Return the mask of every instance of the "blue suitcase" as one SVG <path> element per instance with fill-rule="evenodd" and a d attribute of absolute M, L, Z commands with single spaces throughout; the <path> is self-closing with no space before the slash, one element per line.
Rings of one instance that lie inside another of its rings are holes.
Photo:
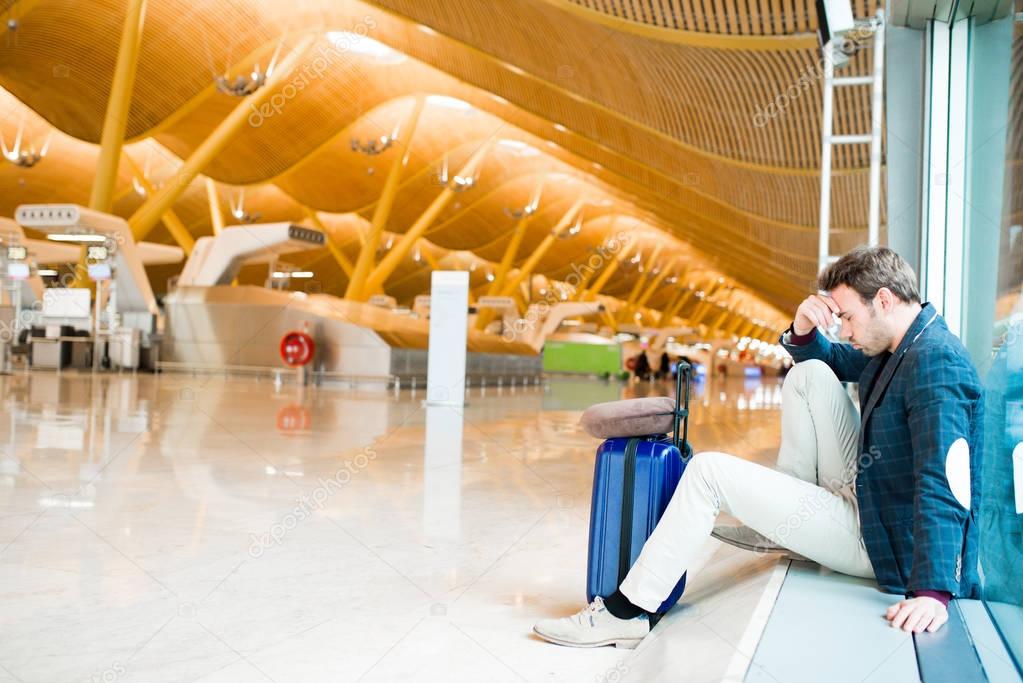
<path fill-rule="evenodd" d="M 644 544 L 662 515 L 681 478 L 686 465 L 692 457 L 692 450 L 687 441 L 690 385 L 690 368 L 687 363 L 679 362 L 673 435 L 607 439 L 597 448 L 591 508 L 587 581 L 587 602 L 592 601 L 595 596 L 608 597 L 616 590 L 637 558 Z M 664 613 L 680 599 L 685 587 L 685 574 L 670 595 L 658 608 L 657 613 Z"/>

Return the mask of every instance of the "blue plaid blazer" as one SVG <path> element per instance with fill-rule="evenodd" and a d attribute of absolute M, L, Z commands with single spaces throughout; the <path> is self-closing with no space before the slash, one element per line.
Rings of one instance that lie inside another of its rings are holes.
<path fill-rule="evenodd" d="M 966 350 L 931 304 L 925 304 L 895 352 L 871 358 L 847 344 L 833 343 L 820 334 L 801 347 L 787 343 L 785 334 L 781 342 L 796 362 L 817 358 L 828 364 L 841 381 L 859 382 L 861 417 L 856 485 L 862 534 L 879 586 L 887 592 L 905 594 L 920 590 L 949 591 L 954 597 L 979 598 L 978 555 L 979 528 L 974 513 L 980 509 L 983 410 L 981 382 Z M 968 510 L 953 495 L 946 472 L 946 459 L 953 443 L 964 438 L 969 446 L 970 502 Z"/>

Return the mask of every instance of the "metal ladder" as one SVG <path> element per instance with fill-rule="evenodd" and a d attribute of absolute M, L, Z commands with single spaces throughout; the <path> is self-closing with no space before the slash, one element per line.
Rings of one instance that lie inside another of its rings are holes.
<path fill-rule="evenodd" d="M 875 247 L 879 241 L 881 150 L 882 142 L 884 54 L 884 12 L 880 8 L 873 17 L 863 22 L 857 22 L 857 29 L 867 29 L 873 31 L 873 75 L 838 77 L 834 75 L 834 40 L 828 42 L 823 49 L 824 76 L 823 106 L 821 131 L 822 136 L 819 259 L 819 270 L 837 260 L 839 256 L 831 256 L 829 247 L 831 198 L 832 154 L 833 145 L 870 143 L 870 179 L 868 225 L 868 244 Z M 834 91 L 836 87 L 859 86 L 872 85 L 871 116 L 871 130 L 869 134 L 851 135 L 833 135 Z"/>

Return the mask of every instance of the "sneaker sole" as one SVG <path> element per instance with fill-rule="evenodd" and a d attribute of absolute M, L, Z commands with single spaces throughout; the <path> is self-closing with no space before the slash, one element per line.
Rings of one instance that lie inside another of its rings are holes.
<path fill-rule="evenodd" d="M 749 551 L 761 553 L 786 553 L 791 551 L 779 546 L 767 546 L 748 544 L 734 539 L 723 537 L 712 531 L 711 536 L 727 544 Z"/>
<path fill-rule="evenodd" d="M 542 633 L 534 627 L 533 632 L 540 637 L 547 641 L 561 646 L 581 648 L 593 648 L 613 645 L 617 648 L 628 649 L 635 649 L 642 640 L 642 638 L 620 639 L 608 639 L 591 643 L 581 643 L 568 641 Z"/>
<path fill-rule="evenodd" d="M 810 560 L 792 551 L 780 546 L 773 546 L 767 547 L 748 544 L 732 539 L 726 538 L 712 532 L 712 536 L 722 542 L 738 548 L 757 553 L 767 553 L 782 554 L 794 561 L 800 561 L 809 562 Z"/>

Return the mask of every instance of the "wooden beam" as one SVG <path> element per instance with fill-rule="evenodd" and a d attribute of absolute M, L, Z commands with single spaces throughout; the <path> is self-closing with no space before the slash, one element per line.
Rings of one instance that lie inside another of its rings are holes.
<path fill-rule="evenodd" d="M 366 292 L 371 292 L 383 287 L 383 285 L 405 257 L 419 238 L 424 234 L 456 194 L 448 185 L 435 198 L 424 212 L 402 236 L 367 278 L 357 298 L 362 299 Z M 460 176 L 472 176 L 485 157 L 493 143 L 495 133 L 482 144 L 457 173 Z"/>
<path fill-rule="evenodd" d="M 211 178 L 205 177 L 205 184 L 213 234 L 216 236 L 222 232 L 225 226 L 224 218 L 220 203 L 215 181 Z"/>
<path fill-rule="evenodd" d="M 290 74 L 316 39 L 316 35 L 308 35 L 302 39 L 294 50 L 281 61 L 266 84 L 250 95 L 240 100 L 236 106 L 198 146 L 172 177 L 168 178 L 159 191 L 147 199 L 128 220 L 135 240 L 142 240 L 159 219 L 209 163 L 229 145 L 246 125 L 253 110 L 258 108 L 268 100 L 275 91 L 278 83 Z"/>
<path fill-rule="evenodd" d="M 656 260 L 664 246 L 662 241 L 655 245 L 642 273 L 634 285 L 624 306 L 618 313 L 617 318 L 620 322 L 624 322 L 628 317 L 651 271 Z"/>
<path fill-rule="evenodd" d="M 644 307 L 649 300 L 663 281 L 667 278 L 679 257 L 675 257 L 655 276 L 653 280 L 637 301 L 635 305 L 636 309 Z"/>
<path fill-rule="evenodd" d="M 109 96 L 101 134 L 100 146 L 90 198 L 89 208 L 107 213 L 111 212 L 113 196 L 132 97 L 146 8 L 146 0 L 130 0 L 127 7 Z"/>
<path fill-rule="evenodd" d="M 191 254 L 195 244 L 195 240 L 188 229 L 172 209 L 168 209 L 162 216 L 162 220 L 171 236 L 184 251 L 186 256 Z M 149 197 L 156 190 L 128 154 L 124 154 L 123 157 L 137 180 Z"/>
<path fill-rule="evenodd" d="M 410 145 L 425 103 L 425 96 L 418 95 L 413 108 L 400 131 L 399 147 L 393 160 L 372 217 L 370 229 L 363 240 L 359 255 L 356 261 L 354 274 L 351 278 L 345 293 L 345 298 L 356 300 L 364 298 L 364 284 L 375 264 L 376 254 L 381 236 L 387 224 L 404 170 L 408 162 Z"/>
<path fill-rule="evenodd" d="M 500 292 L 501 295 L 508 295 L 522 282 L 526 275 L 533 272 L 540 261 L 546 254 L 565 229 L 573 222 L 585 203 L 585 199 L 579 199 L 571 205 L 552 229 L 550 233 L 546 236 L 515 274 L 509 278 Z"/>
<path fill-rule="evenodd" d="M 532 214 L 520 218 L 513 229 L 512 236 L 504 252 L 495 274 L 494 280 L 490 282 L 487 291 L 488 296 L 495 295 L 502 290 L 509 271 L 510 271 L 532 218 Z M 476 329 L 484 330 L 493 319 L 495 312 L 491 309 L 484 309 L 478 314 L 475 325 Z"/>
<path fill-rule="evenodd" d="M 329 252 L 350 281 L 353 276 L 354 266 L 333 238 L 330 232 L 322 222 L 316 211 L 309 207 L 306 207 L 306 212 L 309 219 L 317 230 L 323 233 L 325 238 L 325 244 Z"/>

